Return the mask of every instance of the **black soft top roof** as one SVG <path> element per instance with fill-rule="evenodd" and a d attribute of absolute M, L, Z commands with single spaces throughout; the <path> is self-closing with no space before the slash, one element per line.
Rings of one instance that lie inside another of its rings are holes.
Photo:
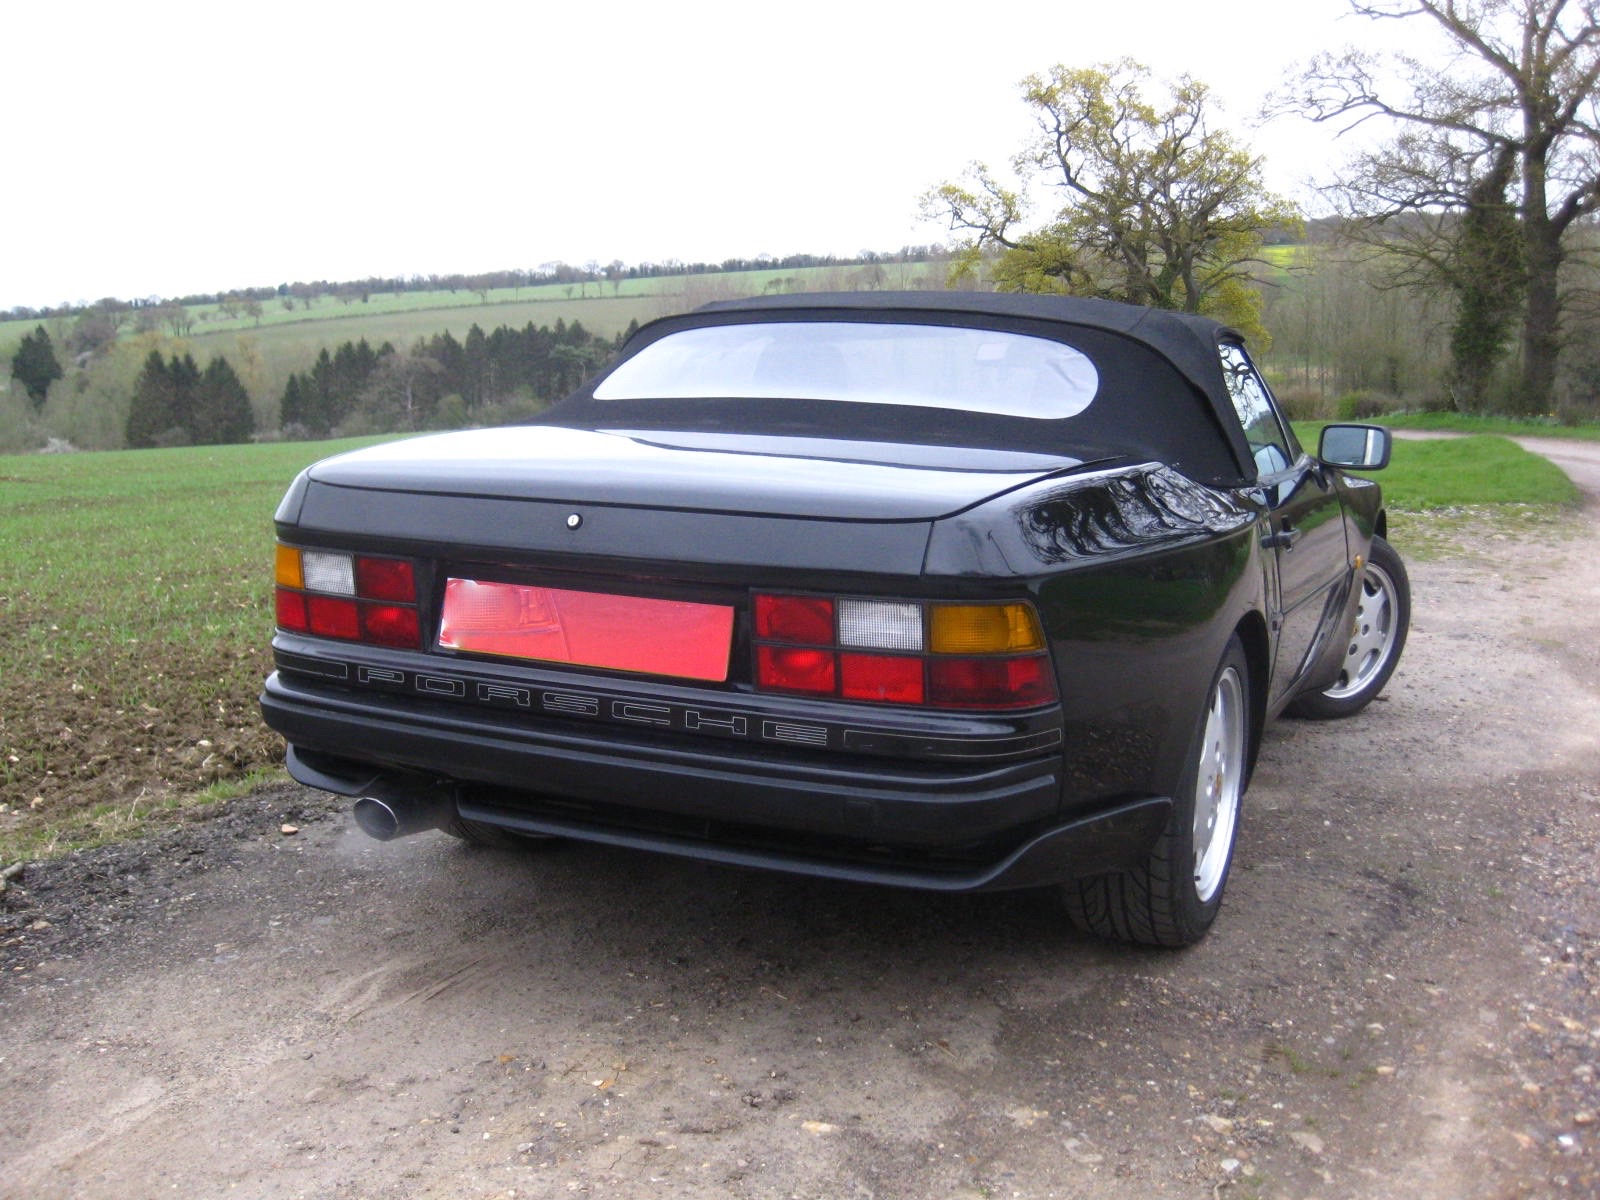
<path fill-rule="evenodd" d="M 714 302 L 687 313 L 666 317 L 643 326 L 623 350 L 624 359 L 644 345 L 678 329 L 750 319 L 850 320 L 854 317 L 922 323 L 981 324 L 1070 340 L 1090 330 L 1089 340 L 1104 345 L 1107 335 L 1133 343 L 1156 355 L 1191 388 L 1209 416 L 1175 420 L 1164 436 L 1150 428 L 1138 441 L 1170 463 L 1188 467 L 1194 476 L 1216 484 L 1253 481 L 1254 465 L 1227 388 L 1217 350 L 1220 341 L 1243 341 L 1239 334 L 1207 317 L 1074 296 L 968 292 L 875 291 L 839 293 L 805 293 Z M 1117 355 L 1128 375 L 1117 390 L 1136 393 L 1159 384 L 1141 365 L 1148 357 Z M 559 423 L 587 424 L 593 414 L 583 401 L 598 379 L 552 413 Z M 1155 415 L 1144 403 L 1125 403 L 1124 420 L 1147 424 Z M 1137 445 L 1108 446 L 1107 450 L 1135 451 Z"/>

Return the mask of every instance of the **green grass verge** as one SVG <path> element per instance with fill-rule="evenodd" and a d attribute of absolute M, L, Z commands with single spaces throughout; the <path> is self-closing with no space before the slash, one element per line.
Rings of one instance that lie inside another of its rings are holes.
<path fill-rule="evenodd" d="M 1561 425 L 1553 420 L 1481 416 L 1452 413 L 1405 413 L 1388 415 L 1378 419 L 1381 424 L 1397 429 L 1491 435 L 1564 438 L 1578 440 L 1600 440 L 1600 424 Z"/>
<path fill-rule="evenodd" d="M 1528 451 L 1501 435 L 1479 435 L 1437 440 L 1395 439 L 1390 466 L 1372 476 L 1382 485 L 1386 504 L 1392 509 L 1420 511 L 1487 506 L 1555 506 L 1576 504 L 1580 493 L 1566 474 L 1545 458 Z M 1295 431 L 1302 444 L 1314 451 L 1321 423 L 1296 423 Z"/>
<path fill-rule="evenodd" d="M 260 722 L 254 700 L 270 664 L 272 513 L 295 472 L 317 458 L 377 439 L 332 443 L 215 447 L 55 456 L 0 456 L 0 860 L 44 847 L 71 848 L 108 827 L 125 832 L 130 818 L 169 806 L 179 797 L 272 765 L 281 747 Z"/>
<path fill-rule="evenodd" d="M 1391 507 L 1415 511 L 1490 505 L 1570 505 L 1579 500 L 1578 490 L 1566 474 L 1545 458 L 1525 450 L 1505 437 L 1483 435 L 1436 441 L 1396 440 L 1390 467 L 1378 475 Z"/>
<path fill-rule="evenodd" d="M 1561 540 L 1577 534 L 1578 489 L 1557 466 L 1502 436 L 1485 434 L 1437 440 L 1396 439 L 1390 466 L 1372 476 L 1382 485 L 1390 517 L 1390 538 L 1407 558 L 1422 559 L 1479 555 L 1499 537 L 1536 537 Z M 1315 448 L 1319 423 L 1296 424 L 1296 433 L 1304 445 Z"/>
<path fill-rule="evenodd" d="M 288 781 L 289 777 L 281 767 L 262 767 L 193 791 L 143 791 L 128 799 L 104 801 L 66 809 L 49 822 L 33 822 L 0 835 L 0 864 L 47 859 L 70 852 L 137 838 L 202 814 L 206 810 L 269 785 Z"/>

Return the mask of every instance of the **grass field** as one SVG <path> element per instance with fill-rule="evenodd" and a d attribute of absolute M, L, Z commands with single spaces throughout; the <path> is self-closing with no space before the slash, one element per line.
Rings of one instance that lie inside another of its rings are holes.
<path fill-rule="evenodd" d="M 1531 454 L 1502 437 L 1483 435 L 1436 441 L 1396 441 L 1391 467 L 1379 476 L 1395 505 L 1414 512 L 1471 506 L 1523 504 L 1544 505 L 1570 504 L 1577 500 L 1578 492 L 1569 478 L 1545 458 Z"/>
<path fill-rule="evenodd" d="M 0 805 L 0 859 L 42 852 L 54 842 L 92 840 L 97 830 L 119 829 L 172 794 L 190 792 L 272 763 L 279 749 L 256 715 L 254 699 L 269 662 L 272 513 L 290 479 L 308 462 L 354 443 L 322 443 L 0 458 Z"/>
<path fill-rule="evenodd" d="M 474 321 L 487 330 L 502 324 L 553 324 L 558 316 L 569 322 L 576 317 L 593 331 L 610 334 L 625 328 L 631 319 L 643 321 L 714 298 L 754 295 L 769 291 L 851 289 L 873 285 L 889 288 L 918 288 L 933 274 L 942 281 L 943 264 L 885 264 L 879 277 L 864 265 L 708 273 L 619 280 L 615 288 L 611 283 L 543 284 L 534 287 L 491 289 L 482 295 L 466 289 L 372 293 L 366 302 L 321 296 L 308 307 L 297 298 L 289 310 L 277 299 L 263 301 L 261 318 L 226 316 L 217 305 L 196 305 L 189 310 L 195 323 L 189 336 L 197 341 L 222 335 L 246 334 L 277 343 L 295 341 L 311 343 L 313 348 L 365 337 L 375 345 L 386 339 L 399 344 L 449 328 L 459 338 Z M 22 337 L 42 322 L 35 320 L 0 320 L 0 359 L 8 363 Z M 63 330 L 60 322 L 43 321 L 54 337 Z"/>
<path fill-rule="evenodd" d="M 1479 506 L 1530 505 L 1565 505 L 1577 502 L 1579 492 L 1568 477 L 1549 460 L 1524 450 L 1503 436 L 1473 435 L 1457 438 L 1434 440 L 1395 439 L 1390 466 L 1372 476 L 1381 483 L 1389 506 L 1411 512 Z M 1320 423 L 1296 423 L 1295 432 L 1302 444 L 1315 452 Z"/>
<path fill-rule="evenodd" d="M 365 339 L 375 348 L 388 341 L 401 349 L 446 330 L 460 341 L 475 323 L 488 333 L 499 326 L 550 325 L 579 321 L 592 333 L 612 338 L 634 321 L 641 323 L 711 301 L 782 291 L 853 290 L 867 287 L 916 288 L 935 275 L 942 286 L 944 265 L 912 263 L 713 273 L 627 280 L 618 283 L 552 284 L 479 293 L 463 290 L 372 294 L 367 303 L 320 297 L 309 309 L 297 300 L 292 311 L 276 300 L 264 302 L 259 325 L 252 317 L 225 317 L 215 304 L 191 308 L 195 324 L 185 338 L 160 342 L 163 351 L 193 353 L 202 366 L 214 356 L 225 356 L 245 380 L 260 421 L 275 429 L 278 403 L 290 373 L 309 369 L 321 349 Z M 23 336 L 42 323 L 56 343 L 58 358 L 66 362 L 64 346 L 74 324 L 70 318 L 0 322 L 0 379 Z M 114 368 L 103 354 L 87 368 L 90 381 L 131 394 L 132 378 L 105 384 Z M 65 384 L 52 389 L 52 403 L 60 404 Z M 80 444 L 100 448 L 94 439 Z M 134 336 L 125 330 L 124 343 Z"/>
<path fill-rule="evenodd" d="M 0 458 L 0 864 L 126 834 L 169 808 L 190 804 L 197 794 L 273 766 L 282 747 L 259 721 L 254 700 L 269 666 L 273 512 L 285 487 L 302 466 L 361 441 Z M 1574 489 L 1557 469 L 1500 437 L 1397 443 L 1392 467 L 1381 476 L 1392 507 L 1415 512 L 1473 506 L 1548 514 L 1572 499 Z"/>
<path fill-rule="evenodd" d="M 1380 422 L 1393 428 L 1426 431 L 1441 431 L 1508 436 L 1553 437 L 1580 440 L 1600 440 L 1600 424 L 1561 425 L 1552 420 L 1522 419 L 1482 416 L 1454 413 L 1406 413 L 1383 416 Z"/>

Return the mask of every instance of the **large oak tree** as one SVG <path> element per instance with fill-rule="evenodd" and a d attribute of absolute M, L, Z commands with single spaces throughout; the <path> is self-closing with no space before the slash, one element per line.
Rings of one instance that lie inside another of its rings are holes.
<path fill-rule="evenodd" d="M 1353 12 L 1376 21 L 1420 23 L 1443 35 L 1449 52 L 1445 60 L 1406 51 L 1329 53 L 1314 58 L 1295 84 L 1286 104 L 1314 120 L 1356 124 L 1374 118 L 1395 123 L 1393 140 L 1357 157 L 1330 187 L 1347 215 L 1385 232 L 1389 245 L 1458 298 L 1458 316 L 1452 339 L 1458 400 L 1471 407 L 1480 401 L 1488 372 L 1500 358 L 1517 315 L 1521 316 L 1521 375 L 1512 406 L 1527 412 L 1550 412 L 1563 337 L 1560 271 L 1572 252 L 1571 235 L 1583 217 L 1600 209 L 1600 132 L 1594 91 L 1600 76 L 1600 0 L 1350 0 Z"/>
<path fill-rule="evenodd" d="M 1001 290 L 1069 292 L 1176 310 L 1211 313 L 1258 333 L 1258 300 L 1247 270 L 1270 229 L 1298 224 L 1298 212 L 1263 186 L 1260 161 L 1213 124 L 1207 86 L 1187 76 L 1169 84 L 1166 97 L 1151 100 L 1149 70 L 1127 59 L 1088 68 L 1057 67 L 1023 81 L 1023 96 L 1036 121 L 1038 134 L 1012 162 L 1016 182 L 1002 182 L 988 167 L 975 163 L 962 180 L 937 186 L 923 197 L 923 211 L 965 239 L 957 270 L 970 270 L 997 249 L 994 277 Z"/>

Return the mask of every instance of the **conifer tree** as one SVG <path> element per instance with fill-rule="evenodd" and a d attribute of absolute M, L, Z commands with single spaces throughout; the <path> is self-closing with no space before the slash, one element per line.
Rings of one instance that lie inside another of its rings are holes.
<path fill-rule="evenodd" d="M 152 350 L 146 359 L 136 383 L 125 431 L 126 444 L 130 448 L 146 448 L 156 446 L 158 437 L 173 426 L 176 409 L 173 392 L 173 382 L 160 351 Z"/>
<path fill-rule="evenodd" d="M 254 418 L 247 391 L 226 358 L 219 356 L 210 361 L 200 380 L 195 403 L 192 433 L 194 444 L 228 444 L 248 441 L 254 430 Z"/>
<path fill-rule="evenodd" d="M 304 387 L 300 375 L 292 372 L 287 382 L 280 403 L 280 429 L 288 430 L 292 425 L 305 429 L 309 428 Z"/>
<path fill-rule="evenodd" d="M 336 422 L 338 410 L 343 400 L 336 395 L 337 381 L 332 358 L 327 348 L 323 346 L 307 377 L 308 386 L 304 387 L 305 409 L 305 423 L 310 432 L 319 437 L 325 437 Z"/>
<path fill-rule="evenodd" d="M 47 331 L 41 324 L 33 333 L 24 335 L 11 361 L 11 375 L 21 382 L 36 411 L 42 410 L 50 384 L 63 378 L 63 370 L 55 355 L 52 342 Z"/>
<path fill-rule="evenodd" d="M 181 357 L 173 356 L 168 367 L 168 373 L 172 386 L 173 418 L 165 444 L 193 444 L 195 439 L 196 417 L 200 388 L 201 372 L 191 354 L 186 353 Z"/>

